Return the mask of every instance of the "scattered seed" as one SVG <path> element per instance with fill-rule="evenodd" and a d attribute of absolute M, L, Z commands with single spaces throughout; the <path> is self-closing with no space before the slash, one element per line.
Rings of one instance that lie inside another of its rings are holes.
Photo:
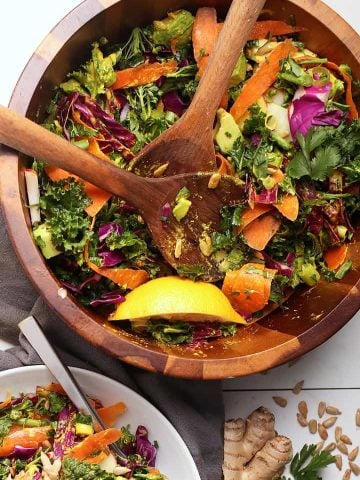
<path fill-rule="evenodd" d="M 199 245 L 200 249 L 204 256 L 208 257 L 211 255 L 212 251 L 212 241 L 210 236 L 205 232 L 204 232 L 201 237 L 199 241 Z"/>
<path fill-rule="evenodd" d="M 353 449 L 348 455 L 348 459 L 353 462 L 356 458 L 359 452 L 359 447 L 357 447 Z"/>
<path fill-rule="evenodd" d="M 317 453 L 319 452 L 323 449 L 324 445 L 324 441 L 321 441 L 316 444 L 315 452 Z"/>
<path fill-rule="evenodd" d="M 328 405 L 327 407 L 326 405 L 326 413 L 330 415 L 340 415 L 342 412 L 336 407 Z"/>
<path fill-rule="evenodd" d="M 337 420 L 337 417 L 333 416 L 328 418 L 324 421 L 323 420 L 322 424 L 325 428 L 329 428 L 335 424 Z"/>
<path fill-rule="evenodd" d="M 326 403 L 322 401 L 320 401 L 318 405 L 318 414 L 319 418 L 322 418 L 325 412 L 326 408 Z"/>
<path fill-rule="evenodd" d="M 351 461 L 350 460 L 349 465 L 351 470 L 357 477 L 360 473 L 360 466 L 355 463 Z"/>
<path fill-rule="evenodd" d="M 355 421 L 356 419 L 356 426 L 359 427 L 360 427 L 360 408 L 358 408 L 356 412 Z"/>
<path fill-rule="evenodd" d="M 304 384 L 304 380 L 299 381 L 294 387 L 293 386 L 292 392 L 297 395 L 298 394 L 299 394 L 302 389 Z M 359 419 L 360 421 L 360 418 Z"/>
<path fill-rule="evenodd" d="M 308 411 L 308 407 L 306 402 L 304 401 L 300 401 L 298 405 L 298 409 L 301 415 L 305 418 L 307 418 Z"/>
<path fill-rule="evenodd" d="M 346 444 L 345 444 L 340 440 L 341 441 L 337 442 L 337 447 L 340 452 L 346 455 L 348 455 L 348 448 Z"/>
<path fill-rule="evenodd" d="M 328 434 L 327 430 L 322 424 L 318 423 L 318 431 L 319 435 L 322 440 L 326 440 L 328 438 Z"/>
<path fill-rule="evenodd" d="M 340 436 L 340 440 L 346 444 L 348 445 L 352 445 L 352 441 L 347 435 L 343 434 Z"/>
<path fill-rule="evenodd" d="M 340 440 L 340 438 L 342 434 L 342 427 L 338 426 L 335 429 L 335 438 L 336 442 L 339 442 Z"/>
<path fill-rule="evenodd" d="M 217 173 L 212 174 L 209 180 L 208 184 L 208 188 L 211 189 L 216 189 L 218 186 L 221 178 L 221 174 L 217 172 Z"/>
<path fill-rule="evenodd" d="M 153 177 L 158 178 L 162 176 L 166 170 L 169 164 L 169 162 L 168 162 L 159 166 L 153 173 Z"/>
<path fill-rule="evenodd" d="M 278 405 L 283 408 L 287 406 L 287 400 L 284 398 L 280 396 L 274 396 L 272 397 L 274 401 L 277 405 Z"/>
<path fill-rule="evenodd" d="M 308 423 L 305 417 L 304 417 L 299 413 L 297 413 L 297 419 L 299 424 L 303 427 L 309 426 L 308 425 Z"/>
<path fill-rule="evenodd" d="M 310 433 L 315 434 L 317 431 L 317 421 L 315 419 L 311 419 L 308 424 Z"/>
<path fill-rule="evenodd" d="M 341 471 L 342 469 L 342 456 L 338 454 L 338 455 L 335 456 L 335 463 L 337 468 Z"/>
<path fill-rule="evenodd" d="M 180 258 L 182 249 L 182 239 L 177 239 L 176 241 L 174 254 L 175 258 Z"/>
<path fill-rule="evenodd" d="M 344 480 L 349 480 L 351 475 L 351 470 L 349 469 L 347 469 L 344 474 L 342 478 Z"/>
<path fill-rule="evenodd" d="M 335 450 L 336 446 L 336 443 L 334 442 L 332 442 L 328 444 L 324 449 L 324 451 L 326 451 L 330 452 L 334 450 Z"/>

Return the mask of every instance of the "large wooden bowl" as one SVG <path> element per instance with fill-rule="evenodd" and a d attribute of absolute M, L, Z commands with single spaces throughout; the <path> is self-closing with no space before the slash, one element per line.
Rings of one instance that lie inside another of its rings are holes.
<path fill-rule="evenodd" d="M 29 160 L 4 148 L 1 160 L 1 183 L 3 211 L 16 252 L 25 270 L 43 297 L 60 318 L 85 339 L 121 360 L 148 370 L 185 378 L 211 379 L 245 375 L 265 370 L 295 358 L 321 344 L 338 330 L 356 313 L 360 306 L 360 227 L 350 248 L 354 269 L 341 281 L 334 283 L 323 282 L 310 290 L 301 290 L 291 297 L 285 311 L 277 311 L 264 320 L 240 331 L 235 337 L 217 340 L 200 352 L 195 353 L 187 348 L 162 346 L 154 342 L 144 340 L 114 327 L 95 314 L 85 309 L 69 295 L 64 299 L 58 295 L 60 284 L 49 269 L 33 241 L 25 195 L 23 169 Z M 226 0 L 86 0 L 59 23 L 32 56 L 15 88 L 10 105 L 13 109 L 40 122 L 44 117 L 45 108 L 53 94 L 53 87 L 62 81 L 65 74 L 87 59 L 90 44 L 103 36 L 114 42 L 127 35 L 132 27 L 146 24 L 165 15 L 168 10 L 186 8 L 195 11 L 197 7 L 206 5 L 217 6 L 223 16 L 230 2 Z M 317 0 L 268 0 L 264 17 L 288 20 L 290 15 L 295 15 L 298 24 L 308 28 L 301 36 L 309 47 L 336 62 L 350 64 L 355 77 L 360 78 L 360 38 L 352 28 L 329 8 Z"/>

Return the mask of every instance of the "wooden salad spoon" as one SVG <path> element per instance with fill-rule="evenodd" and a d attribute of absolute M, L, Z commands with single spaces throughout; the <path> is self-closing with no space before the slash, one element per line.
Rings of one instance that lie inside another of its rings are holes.
<path fill-rule="evenodd" d="M 134 172 L 143 176 L 153 176 L 154 172 L 159 171 L 165 176 L 188 172 L 212 171 L 216 170 L 216 163 L 213 139 L 213 125 L 215 116 L 221 100 L 229 83 L 231 75 L 252 28 L 266 0 L 233 0 L 220 34 L 203 75 L 190 105 L 182 117 L 176 123 L 146 146 L 141 151 L 134 160 L 132 168 Z"/>
<path fill-rule="evenodd" d="M 197 270 L 200 278 L 206 281 L 215 281 L 223 276 L 219 272 L 217 262 L 200 247 L 200 239 L 206 242 L 214 231 L 218 231 L 220 227 L 220 208 L 225 205 L 237 205 L 243 203 L 245 198 L 243 185 L 233 177 L 209 173 L 191 173 L 162 178 L 145 178 L 119 168 L 111 162 L 96 157 L 86 151 L 74 146 L 70 142 L 11 110 L 0 105 L 0 142 L 32 157 L 40 159 L 74 174 L 131 203 L 141 214 L 149 229 L 153 239 L 166 261 L 180 273 L 188 268 Z M 183 187 L 187 188 L 190 194 L 191 205 L 185 217 L 178 222 L 171 212 L 177 194 Z M 209 189 L 209 181 L 214 185 Z M 216 187 L 216 180 L 220 181 Z"/>

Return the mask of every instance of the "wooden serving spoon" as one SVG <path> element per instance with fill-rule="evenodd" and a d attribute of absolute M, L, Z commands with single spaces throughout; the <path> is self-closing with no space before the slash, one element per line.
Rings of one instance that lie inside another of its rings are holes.
<path fill-rule="evenodd" d="M 96 157 L 31 121 L 0 105 L 0 142 L 32 157 L 40 159 L 74 174 L 130 202 L 144 218 L 154 241 L 169 264 L 176 269 L 199 266 L 200 278 L 207 281 L 214 281 L 222 277 L 216 261 L 201 250 L 199 242 L 202 238 L 206 242 L 213 232 L 219 230 L 220 216 L 220 208 L 225 205 L 236 205 L 244 202 L 244 188 L 232 177 L 209 173 L 185 174 L 158 179 L 141 177 L 121 169 L 110 162 Z M 172 207 L 179 190 L 184 187 L 189 189 L 191 205 L 187 214 L 179 223 L 171 213 L 164 219 L 164 206 L 168 204 Z M 209 188 L 209 181 L 214 179 L 213 174 L 220 178 L 217 188 Z"/>
<path fill-rule="evenodd" d="M 166 167 L 162 174 L 166 176 L 189 172 L 212 171 L 216 169 L 215 153 L 213 139 L 213 122 L 221 99 L 229 83 L 232 72 L 249 35 L 250 31 L 258 16 L 266 0 L 233 0 L 220 34 L 190 106 L 181 118 L 171 127 L 145 147 L 134 160 L 132 169 L 135 173 L 145 176 L 153 176 L 155 170 Z"/>

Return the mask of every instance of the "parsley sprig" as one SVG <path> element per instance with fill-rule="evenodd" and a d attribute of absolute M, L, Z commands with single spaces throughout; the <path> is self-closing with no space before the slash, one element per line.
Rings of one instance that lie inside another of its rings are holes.
<path fill-rule="evenodd" d="M 323 480 L 319 475 L 319 471 L 325 467 L 335 462 L 335 457 L 329 452 L 325 451 L 315 452 L 316 449 L 316 445 L 304 445 L 299 453 L 294 456 L 290 466 L 290 472 L 294 480 Z M 292 480 L 284 476 L 283 475 L 280 480 Z"/>

